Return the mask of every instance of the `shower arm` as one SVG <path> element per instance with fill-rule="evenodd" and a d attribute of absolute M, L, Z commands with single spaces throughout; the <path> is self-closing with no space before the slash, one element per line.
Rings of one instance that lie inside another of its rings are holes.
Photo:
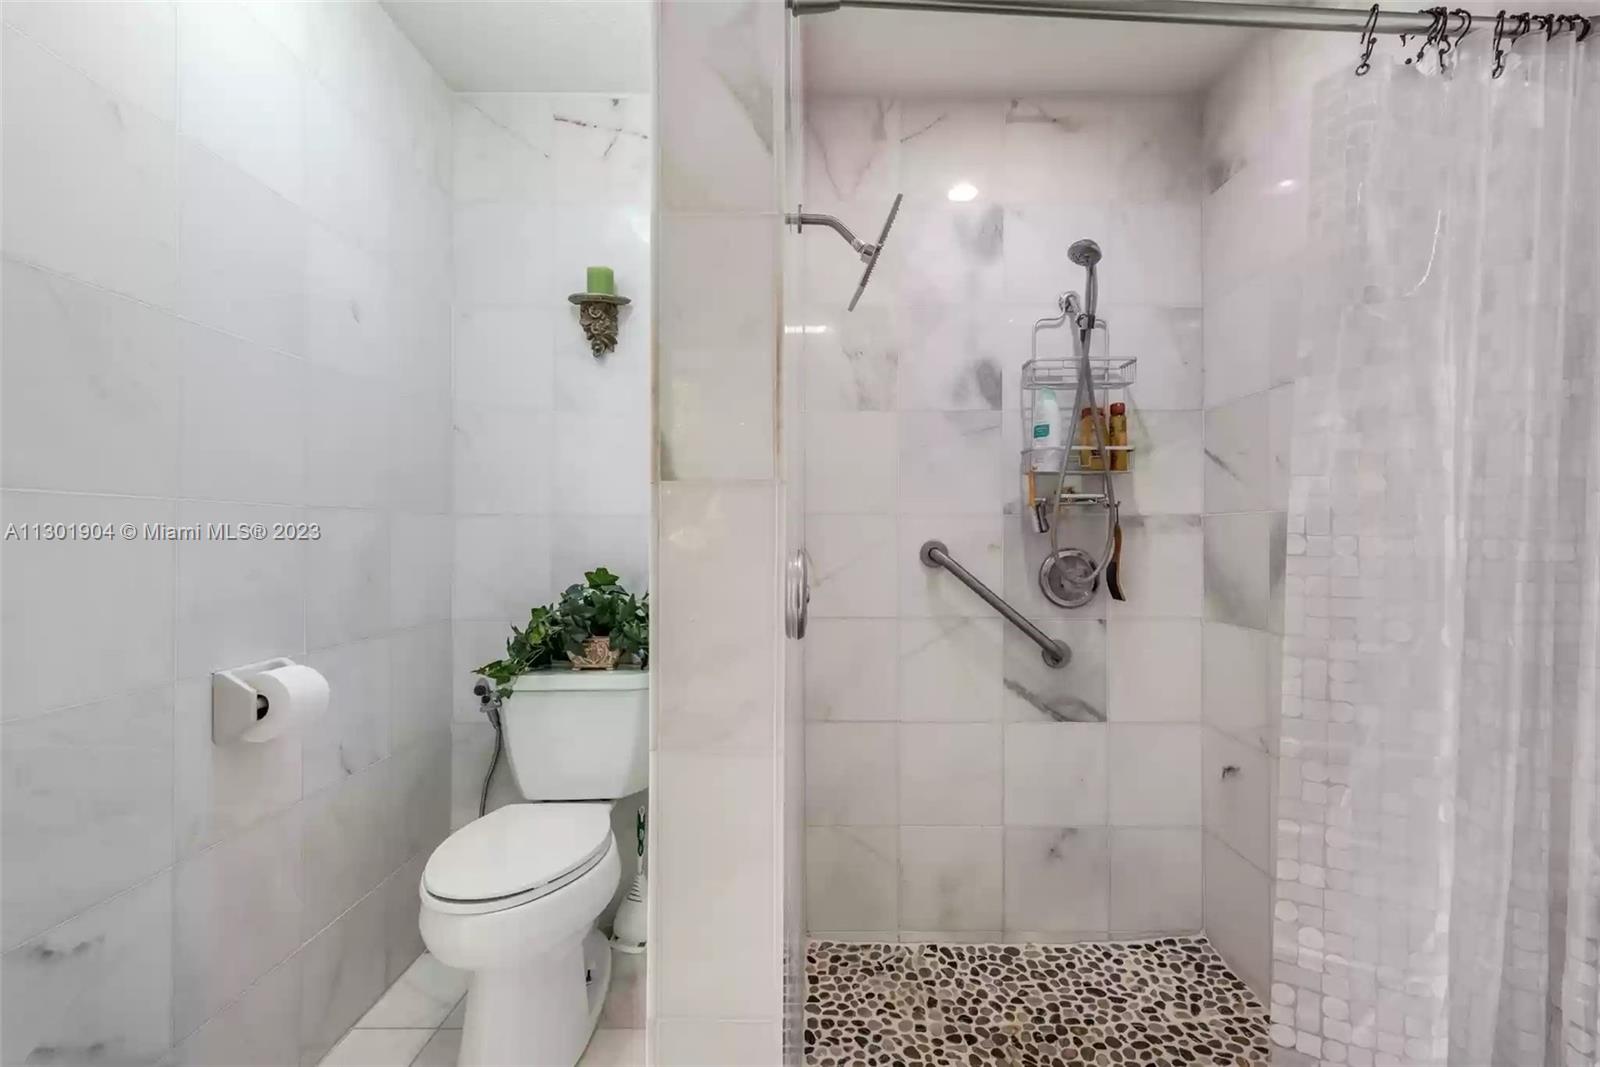
<path fill-rule="evenodd" d="M 860 240 L 839 218 L 829 214 L 799 211 L 785 215 L 785 224 L 794 226 L 797 232 L 803 232 L 805 225 L 824 226 L 833 230 L 847 241 L 864 262 L 870 261 L 877 250 L 877 246 Z"/>

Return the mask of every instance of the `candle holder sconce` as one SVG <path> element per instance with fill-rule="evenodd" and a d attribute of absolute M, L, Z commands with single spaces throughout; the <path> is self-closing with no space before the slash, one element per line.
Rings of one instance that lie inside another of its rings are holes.
<path fill-rule="evenodd" d="M 569 296 L 569 301 L 579 307 L 579 321 L 595 358 L 614 350 L 617 342 L 619 323 L 619 309 L 631 303 L 629 298 L 603 293 L 574 293 Z"/>

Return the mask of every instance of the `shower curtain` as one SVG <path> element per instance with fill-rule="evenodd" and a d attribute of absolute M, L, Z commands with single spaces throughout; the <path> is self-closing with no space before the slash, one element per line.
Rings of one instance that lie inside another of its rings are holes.
<path fill-rule="evenodd" d="M 1291 464 L 1271 1013 L 1276 1064 L 1596 1064 L 1600 913 L 1600 778 L 1597 774 L 1597 650 L 1600 640 L 1600 44 L 1530 35 L 1512 49 L 1503 77 L 1491 81 L 1491 32 L 1479 29 L 1446 73 L 1375 61 L 1369 77 L 1333 77 L 1315 93 L 1308 240 Z"/>

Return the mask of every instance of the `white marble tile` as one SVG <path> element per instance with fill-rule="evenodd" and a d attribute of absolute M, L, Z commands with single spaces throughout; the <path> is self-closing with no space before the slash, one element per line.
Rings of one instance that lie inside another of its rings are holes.
<path fill-rule="evenodd" d="M 999 514 L 1010 493 L 1009 466 L 1002 461 L 1003 447 L 1000 413 L 978 412 L 933 413 L 909 412 L 899 415 L 898 508 L 907 514 Z"/>
<path fill-rule="evenodd" d="M 648 421 L 641 415 L 603 415 L 557 411 L 552 418 L 552 431 L 556 442 L 553 462 L 552 501 L 563 511 L 599 515 L 636 515 L 649 498 L 651 467 L 651 439 Z"/>
<path fill-rule="evenodd" d="M 475 203 L 458 205 L 454 212 L 454 297 L 460 303 L 501 304 L 527 303 L 553 291 L 550 287 L 555 284 L 549 257 L 555 229 L 550 211 L 542 205 L 502 203 Z"/>
<path fill-rule="evenodd" d="M 1000 827 L 956 827 L 902 826 L 900 832 L 900 922 L 903 931 L 998 931 L 1002 928 L 1003 832 Z"/>
<path fill-rule="evenodd" d="M 1011 214 L 998 204 L 982 200 L 966 203 L 948 203 L 941 193 L 939 201 L 914 200 L 903 206 L 879 264 L 891 267 L 890 278 L 904 299 L 918 303 L 954 303 L 966 300 L 994 300 L 1008 294 L 1006 285 L 1009 267 L 1007 229 Z M 875 219 L 861 222 L 864 229 L 879 225 Z M 880 284 L 875 269 L 873 285 Z"/>
<path fill-rule="evenodd" d="M 454 96 L 452 117 L 453 147 L 453 178 L 451 191 L 456 203 L 489 202 L 547 202 L 554 188 L 551 157 L 553 133 L 550 102 L 546 94 L 511 92 L 459 93 Z"/>
<path fill-rule="evenodd" d="M 1049 310 L 1064 289 L 1082 289 L 1083 268 L 1071 263 L 1066 252 L 1073 241 L 1086 238 L 1097 240 L 1108 255 L 1102 273 L 1101 299 L 1107 302 L 1108 317 L 1112 303 L 1140 300 L 1153 302 L 1138 289 L 1131 292 L 1111 286 L 1111 258 L 1119 253 L 1120 247 L 1113 238 L 1113 216 L 1105 202 L 1097 200 L 1006 205 L 1004 224 L 1004 294 L 1007 300 L 1024 302 Z M 1126 274 L 1129 266 L 1123 265 L 1117 274 Z"/>
<path fill-rule="evenodd" d="M 559 592 L 550 572 L 551 532 L 548 516 L 465 516 L 455 519 L 453 612 L 456 618 L 486 620 L 525 619 L 531 607 L 548 602 Z M 559 585 L 563 588 L 577 577 L 567 574 Z"/>
<path fill-rule="evenodd" d="M 1119 173 L 1108 166 L 1113 131 L 1124 119 L 1120 102 L 1085 94 L 1031 95 L 1009 101 L 1005 111 L 1001 150 L 995 175 L 995 198 L 1007 204 L 1047 203 L 1068 200 L 1109 199 L 1115 194 Z M 1085 165 L 1088 160 L 1101 161 L 1094 165 Z"/>
<path fill-rule="evenodd" d="M 547 438 L 553 431 L 553 417 L 541 411 L 475 403 L 457 405 L 454 429 L 453 463 L 454 469 L 453 488 L 456 514 L 544 514 L 550 510 L 555 473 L 543 464 L 510 463 L 509 457 L 520 455 L 529 441 Z"/>
<path fill-rule="evenodd" d="M 901 618 L 898 625 L 899 691 L 899 719 L 909 722 L 998 722 L 1002 712 L 1003 622 L 1000 618 L 946 618 L 930 619 Z"/>
<path fill-rule="evenodd" d="M 1106 824 L 1108 796 L 1108 729 L 1101 724 L 1010 723 L 1005 726 L 1004 821 L 1007 826 L 1093 826 Z"/>
<path fill-rule="evenodd" d="M 1204 170 L 1201 152 L 1202 130 L 1201 100 L 1189 95 L 1153 95 L 1149 96 L 1119 96 L 1112 100 L 1106 172 L 1110 176 L 1112 195 L 1134 202 L 1197 199 L 1204 189 Z"/>
<path fill-rule="evenodd" d="M 357 1023 L 357 1028 L 385 1028 L 390 1029 L 437 1028 L 466 992 L 468 975 L 442 963 L 426 952 L 414 962 Z"/>
<path fill-rule="evenodd" d="M 382 894 L 370 893 L 310 940 L 298 953 L 302 974 L 298 1032 L 301 1064 L 316 1063 L 338 1042 L 363 1012 L 381 995 L 385 987 L 384 904 Z M 308 873 L 316 865 L 308 860 Z"/>
<path fill-rule="evenodd" d="M 840 204 L 888 202 L 900 189 L 900 140 L 901 110 L 898 101 L 882 98 L 849 96 L 839 98 L 807 98 L 804 122 L 805 134 L 805 203 L 824 211 L 834 211 Z"/>
<path fill-rule="evenodd" d="M 1126 514 L 1200 514 L 1203 508 L 1203 478 L 1205 461 L 1203 447 L 1203 414 L 1198 411 L 1169 412 L 1144 410 L 1134 406 L 1128 411 L 1129 439 L 1136 450 L 1131 457 L 1131 477 L 1119 479 L 1118 496 Z"/>
<path fill-rule="evenodd" d="M 1216 623 L 1206 623 L 1204 642 L 1204 717 L 1206 724 L 1262 751 L 1269 751 L 1276 726 L 1277 694 L 1269 690 L 1269 675 L 1280 648 L 1271 636 L 1260 631 Z"/>
<path fill-rule="evenodd" d="M 751 0 L 687 4 L 663 8 L 657 21 L 657 94 L 671 105 L 661 107 L 661 147 L 656 179 L 661 210 L 669 212 L 756 212 L 776 209 L 777 110 L 783 105 L 772 74 L 782 68 L 783 32 L 788 13 Z"/>
<path fill-rule="evenodd" d="M 648 211 L 651 195 L 651 174 L 655 148 L 651 135 L 654 118 L 652 97 L 647 94 L 549 93 L 553 122 L 552 160 L 555 166 L 555 194 L 558 204 L 620 204 Z"/>
<path fill-rule="evenodd" d="M 1206 197 L 1204 204 L 1203 270 L 1208 289 L 1214 294 L 1230 291 L 1258 271 L 1284 262 L 1301 248 L 1305 227 L 1305 204 L 1300 186 L 1280 186 L 1268 159 L 1249 162 L 1219 190 Z"/>
<path fill-rule="evenodd" d="M 901 186 L 913 203 L 944 203 L 951 187 L 963 182 L 976 186 L 982 200 L 997 196 L 1000 173 L 1007 161 L 1003 155 L 1007 101 L 1000 99 L 973 101 L 928 99 L 903 102 L 900 109 L 899 153 L 901 164 Z"/>
<path fill-rule="evenodd" d="M 631 953 L 612 949 L 611 953 L 612 969 L 611 985 L 604 1001 L 599 1025 L 603 1028 L 616 1029 L 642 1029 L 646 1023 L 646 985 L 648 953 Z"/>
<path fill-rule="evenodd" d="M 760 1017 L 778 1003 L 781 966 L 778 954 L 777 873 L 771 757 L 710 755 L 658 752 L 651 792 L 652 814 L 657 826 L 651 868 L 656 920 L 652 931 L 651 966 L 660 968 L 655 988 L 655 1008 L 661 1017 L 726 1018 Z M 727 935 L 713 943 L 704 933 L 713 927 Z"/>
<path fill-rule="evenodd" d="M 288 957 L 301 943 L 301 862 L 300 813 L 293 809 L 180 863 L 175 873 L 174 1024 L 176 1032 L 187 1035 L 247 990 L 259 977 Z"/>
<path fill-rule="evenodd" d="M 390 289 L 390 269 L 384 259 L 357 246 L 353 240 L 313 221 L 307 227 L 307 259 L 305 268 L 306 318 L 305 356 L 312 362 L 364 378 L 398 382 L 409 322 L 399 293 Z"/>
<path fill-rule="evenodd" d="M 451 828 L 457 829 L 478 818 L 484 777 L 489 767 L 494 741 L 494 732 L 487 720 L 480 717 L 477 721 L 466 723 L 458 722 L 452 723 Z M 487 810 L 492 811 L 506 804 L 522 802 L 523 798 L 507 761 L 502 757 L 489 788 Z"/>
<path fill-rule="evenodd" d="M 1135 384 L 1128 390 L 1131 401 L 1142 408 L 1155 411 L 1200 409 L 1203 402 L 1203 314 L 1199 307 L 1163 307 L 1108 303 L 1105 314 L 1110 338 L 1109 355 L 1137 359 Z"/>
<path fill-rule="evenodd" d="M 303 203 L 311 216 L 373 250 L 386 247 L 402 235 L 393 222 L 400 213 L 400 192 L 390 148 L 367 118 L 354 113 L 348 100 L 340 99 L 316 81 L 308 81 L 303 87 L 305 102 L 305 155 L 315 163 L 305 174 Z M 289 5 L 272 5 L 281 9 Z"/>
<path fill-rule="evenodd" d="M 1112 827 L 1201 825 L 1201 727 L 1191 725 L 1143 724 L 1115 724 L 1108 725 L 1109 819 Z"/>
<path fill-rule="evenodd" d="M 649 413 L 653 404 L 649 354 L 651 305 L 648 291 L 638 292 L 628 286 L 627 294 L 634 302 L 621 310 L 616 349 L 596 359 L 577 320 L 578 309 L 563 299 L 553 321 L 553 405 L 556 411 L 633 419 L 648 440 Z M 580 289 L 584 278 L 581 263 L 578 276 Z M 593 256 L 593 262 L 604 262 L 601 256 Z"/>
<path fill-rule="evenodd" d="M 441 622 L 389 635 L 387 641 L 390 651 L 389 689 L 392 697 L 388 725 L 391 750 L 397 750 L 424 738 L 437 735 L 447 729 L 452 716 L 452 698 L 456 689 L 470 693 L 471 680 L 468 676 L 455 674 L 452 668 L 451 628 L 449 623 Z"/>
<path fill-rule="evenodd" d="M 370 637 L 388 629 L 390 575 L 388 521 L 384 514 L 354 509 L 310 509 L 305 513 L 306 521 L 319 524 L 321 537 L 306 543 L 305 640 L 309 648 L 322 648 Z"/>
<path fill-rule="evenodd" d="M 408 628 L 450 619 L 451 609 L 453 523 L 448 515 L 395 514 L 390 522 L 390 625 L 396 628 Z"/>
<path fill-rule="evenodd" d="M 93 542 L 7 540 L 0 552 L 7 581 L 3 615 L 4 717 L 15 718 L 49 708 L 88 703 L 120 693 L 168 683 L 173 676 L 173 620 L 174 554 L 172 542 L 122 539 Z M 53 523 L 120 524 L 173 523 L 177 517 L 171 504 L 147 500 L 6 492 L 4 506 L 7 524 Z"/>
<path fill-rule="evenodd" d="M 805 417 L 805 506 L 810 513 L 872 514 L 892 514 L 896 504 L 897 416 L 886 412 L 809 412 Z"/>
<path fill-rule="evenodd" d="M 1269 619 L 1272 534 L 1274 515 L 1268 511 L 1206 516 L 1204 553 L 1205 615 L 1207 619 L 1258 629 L 1266 629 Z"/>
<path fill-rule="evenodd" d="M 320 1061 L 320 1067 L 408 1067 L 432 1036 L 433 1030 L 425 1028 L 358 1029 L 351 1029 Z"/>
<path fill-rule="evenodd" d="M 170 122 L 175 118 L 176 78 L 176 46 L 175 5 L 163 2 L 109 5 L 95 8 L 40 0 L 25 0 L 6 4 L 4 20 L 102 86 L 157 117 Z"/>
<path fill-rule="evenodd" d="M 1270 311 L 1274 274 L 1263 272 L 1225 291 L 1209 295 L 1204 310 L 1204 346 L 1206 354 L 1205 405 L 1209 408 L 1264 390 L 1269 384 L 1271 353 L 1269 342 L 1272 319 Z"/>
<path fill-rule="evenodd" d="M 246 500 L 297 505 L 305 499 L 306 457 L 306 399 L 309 383 L 302 360 L 202 327 L 182 323 L 177 334 L 182 372 L 181 441 L 179 473 L 183 496 L 202 499 Z M 240 433 L 241 397 L 248 399 L 249 418 L 265 431 Z"/>
<path fill-rule="evenodd" d="M 1003 578 L 1003 517 L 997 514 L 922 514 L 902 516 L 898 521 L 898 547 L 896 565 L 899 575 L 900 617 L 946 617 L 993 618 L 992 609 L 944 568 L 922 563 L 921 546 L 930 540 L 943 543 L 950 556 L 991 588 L 999 588 Z"/>
<path fill-rule="evenodd" d="M 870 827 L 812 827 L 805 831 L 805 909 L 807 926 L 812 929 L 832 929 L 891 934 L 898 929 L 899 830 L 892 826 Z"/>
<path fill-rule="evenodd" d="M 1112 204 L 1111 242 L 1103 246 L 1107 252 L 1100 268 L 1106 299 L 1113 301 L 1132 301 L 1171 306 L 1198 307 L 1202 300 L 1202 215 L 1199 203 L 1191 199 L 1135 203 L 1120 202 Z"/>
<path fill-rule="evenodd" d="M 383 898 L 385 930 L 385 980 L 392 985 L 426 950 L 419 929 L 420 906 L 418 889 L 430 852 L 419 852 L 402 864 L 381 883 L 377 891 Z M 448 818 L 448 797 L 445 797 L 445 813 Z"/>
<path fill-rule="evenodd" d="M 310 224 L 301 210 L 256 180 L 202 148 L 184 140 L 179 149 L 180 209 L 180 244 L 177 310 L 187 318 L 266 346 L 296 355 L 305 353 L 307 333 L 307 271 Z"/>
<path fill-rule="evenodd" d="M 306 410 L 306 499 L 308 503 L 332 506 L 377 507 L 389 504 L 389 485 L 399 443 L 391 432 L 394 404 L 392 398 L 365 381 L 334 370 L 313 366 L 307 368 L 311 388 Z M 422 427 L 412 427 L 412 432 L 420 438 Z"/>
<path fill-rule="evenodd" d="M 1006 366 L 1022 361 L 1008 320 L 998 314 L 995 304 L 970 304 L 920 303 L 906 311 L 902 325 L 903 349 L 898 365 L 898 408 L 908 411 L 968 411 L 999 410 L 1006 406 L 1002 382 Z"/>
<path fill-rule="evenodd" d="M 222 540 L 209 537 L 177 543 L 176 655 L 179 677 L 191 677 L 276 656 L 296 656 L 304 652 L 306 542 L 269 538 L 262 540 Z M 274 525 L 304 522 L 307 513 L 291 508 L 197 502 L 179 503 L 177 522 L 186 527 L 222 522 L 237 529 L 238 524 L 265 524 L 269 532 Z"/>
<path fill-rule="evenodd" d="M 1271 902 L 1272 880 L 1214 837 L 1208 834 L 1204 843 L 1203 926 L 1210 941 L 1237 975 L 1259 995 L 1265 997 L 1269 977 L 1271 942 Z"/>
<path fill-rule="evenodd" d="M 906 724 L 899 726 L 899 819 L 903 826 L 997 825 L 1001 823 L 1003 787 L 1002 725 L 995 723 Z"/>
<path fill-rule="evenodd" d="M 0 960 L 0 986 L 6 1027 L 0 1039 L 5 1062 L 154 1062 L 168 1050 L 172 1037 L 172 877 L 164 873 L 71 919 L 35 939 L 10 950 Z"/>
<path fill-rule="evenodd" d="M 3 165 L 4 217 L 0 238 L 6 254 L 161 307 L 172 307 L 176 293 L 177 181 L 174 165 L 174 132 L 169 124 L 114 98 L 41 47 L 8 27 L 3 33 L 3 124 L 7 148 Z"/>
<path fill-rule="evenodd" d="M 665 216 L 656 235 L 659 284 L 656 306 L 658 419 L 660 480 L 725 479 L 763 479 L 772 476 L 775 432 L 772 400 L 778 337 L 779 231 L 770 217 Z M 706 278 L 718 278 L 717 300 L 704 299 Z M 662 198 L 665 204 L 667 177 L 663 172 Z"/>
<path fill-rule="evenodd" d="M 895 518 L 888 516 L 855 516 L 811 515 L 805 519 L 805 549 L 811 561 L 811 613 L 812 618 L 844 617 L 892 617 L 896 616 L 899 566 Z"/>
<path fill-rule="evenodd" d="M 1206 729 L 1203 740 L 1204 823 L 1206 830 L 1260 870 L 1271 869 L 1272 839 L 1271 799 L 1274 787 L 1275 763 L 1264 751 L 1214 729 Z"/>
<path fill-rule="evenodd" d="M 309 938 L 376 887 L 398 862 L 388 807 L 387 766 L 380 763 L 313 796 L 303 803 L 303 860 L 304 880 L 301 934 Z"/>
<path fill-rule="evenodd" d="M 1047 636 L 1067 645 L 1072 655 L 1064 667 L 1046 665 L 1038 646 L 1024 633 L 1009 625 L 1004 632 L 1004 719 L 1014 722 L 1105 722 L 1107 717 L 1107 624 L 1094 620 L 1062 620 L 1038 619 L 1033 621 Z"/>
<path fill-rule="evenodd" d="M 211 737 L 211 680 L 208 675 L 178 684 L 175 713 L 175 741 L 174 826 L 178 856 L 189 856 L 297 802 L 302 794 L 302 741 L 298 732 L 257 744 L 215 745 Z"/>
<path fill-rule="evenodd" d="M 652 221 L 648 203 L 604 203 L 564 206 L 555 217 L 554 241 L 548 253 L 551 261 L 551 277 L 566 311 L 563 329 L 581 334 L 576 311 L 565 299 L 567 293 L 583 290 L 587 280 L 587 266 L 604 264 L 613 268 L 617 293 L 649 307 L 652 289 L 651 247 Z M 619 330 L 635 337 L 646 325 L 632 320 L 632 308 L 625 311 L 631 321 L 622 323 Z M 581 350 L 594 359 L 586 343 Z"/>
<path fill-rule="evenodd" d="M 392 652 L 388 638 L 377 638 L 310 652 L 304 658 L 305 664 L 321 672 L 328 682 L 330 693 L 327 711 L 316 721 L 305 723 L 296 731 L 302 742 L 303 789 L 307 796 L 327 788 L 387 757 L 390 751 L 390 721 L 395 698 L 391 685 Z"/>
<path fill-rule="evenodd" d="M 162 311 L 7 260 L 4 266 L 3 310 L 8 353 L 3 372 L 4 476 L 7 486 L 155 496 L 175 495 L 179 430 L 179 364 L 176 354 L 177 322 Z"/>
<path fill-rule="evenodd" d="M 303 120 L 302 69 L 288 50 L 258 24 L 246 8 L 228 5 L 184 4 L 178 7 L 179 110 L 180 132 L 224 158 L 291 201 L 301 202 L 308 167 Z"/>
<path fill-rule="evenodd" d="M 779 1063 L 782 1056 L 781 1024 L 775 1020 L 742 1020 L 662 1019 L 657 1023 L 654 1062 L 664 1067 L 744 1067 L 751 1064 Z M 629 1067 L 640 1067 L 645 1061 L 641 1058 L 616 1061 Z M 635 1043 L 638 1054 L 644 1049 Z"/>
<path fill-rule="evenodd" d="M 1110 887 L 1110 929 L 1113 935 L 1194 932 L 1202 927 L 1202 833 L 1196 829 L 1117 829 L 1111 830 Z"/>
<path fill-rule="evenodd" d="M 1108 628 L 1109 722 L 1194 722 L 1201 718 L 1202 640 L 1201 623 L 1196 620 L 1118 620 Z"/>
<path fill-rule="evenodd" d="M 657 603 L 692 605 L 694 626 L 657 628 L 652 641 L 657 745 L 662 749 L 731 752 L 770 752 L 774 737 L 772 704 L 775 681 L 772 654 L 778 616 L 771 550 L 774 540 L 775 507 L 771 485 L 663 485 L 658 496 L 658 541 L 655 578 Z"/>
<path fill-rule="evenodd" d="M 449 739 L 442 730 L 397 752 L 387 760 L 386 786 L 389 795 L 386 805 L 394 840 L 394 860 L 430 853 L 449 835 L 450 827 L 452 751 Z"/>
<path fill-rule="evenodd" d="M 894 825 L 899 811 L 899 734 L 896 725 L 875 723 L 810 723 L 805 730 L 805 818 L 807 825 Z"/>
<path fill-rule="evenodd" d="M 1173 617 L 1197 617 L 1201 614 L 1203 594 L 1202 554 L 1203 550 L 1202 524 L 1199 516 L 1123 516 L 1124 545 L 1119 571 L 1120 583 L 1128 599 L 1124 602 L 1109 602 L 1107 610 L 1112 622 L 1128 618 Z"/>
<path fill-rule="evenodd" d="M 383 415 L 384 446 L 389 456 L 382 484 L 385 505 L 404 511 L 441 513 L 450 509 L 452 496 L 452 473 L 450 403 L 444 395 L 409 395 L 401 393 L 385 399 Z"/>
<path fill-rule="evenodd" d="M 1290 489 L 1291 452 L 1295 413 L 1294 385 L 1279 385 L 1268 393 L 1268 422 L 1267 426 L 1268 460 L 1267 497 L 1268 507 L 1279 512 L 1286 510 Z"/>
<path fill-rule="evenodd" d="M 641 513 L 632 515 L 555 514 L 552 518 L 551 577 L 553 590 L 559 590 L 580 580 L 586 572 L 601 564 L 618 575 L 624 587 L 641 596 L 649 587 L 649 552 L 651 537 L 650 515 Z M 647 491 L 638 503 L 646 512 L 651 506 Z"/>
<path fill-rule="evenodd" d="M 1237 63 L 1207 93 L 1204 106 L 1202 150 L 1205 168 L 1205 189 L 1213 191 L 1221 187 L 1250 161 L 1263 153 L 1267 132 L 1270 128 L 1270 109 L 1272 96 L 1270 56 L 1268 47 L 1253 47 L 1244 52 Z"/>
<path fill-rule="evenodd" d="M 1009 827 L 1005 831 L 1005 883 L 1004 924 L 1007 931 L 1098 934 L 1108 929 L 1110 851 L 1107 829 L 1070 827 L 1026 828 Z"/>
<path fill-rule="evenodd" d="M 891 619 L 816 619 L 810 621 L 805 641 L 804 672 L 804 702 L 806 719 L 813 721 L 894 721 L 899 718 L 898 687 L 899 664 L 896 621 Z"/>
<path fill-rule="evenodd" d="M 554 346 L 555 312 L 549 308 L 525 304 L 500 306 L 467 304 L 455 308 L 453 361 L 455 394 L 458 400 L 479 404 L 502 404 L 527 409 L 551 408 L 555 390 Z M 529 293 L 527 299 L 536 299 L 540 294 Z"/>
<path fill-rule="evenodd" d="M 277 1067 L 298 1063 L 296 1023 L 300 996 L 300 960 L 294 957 L 266 974 L 240 997 L 183 1040 L 162 1063 L 164 1067 L 214 1067 L 220 1063 L 242 1067 Z"/>
<path fill-rule="evenodd" d="M 11 947 L 169 865 L 172 860 L 173 691 L 162 687 L 7 723 L 0 727 L 0 809 L 3 813 L 3 945 Z"/>
<path fill-rule="evenodd" d="M 442 1028 L 434 1033 L 411 1063 L 411 1067 L 457 1067 L 462 1036 L 461 1028 L 446 1029 Z"/>

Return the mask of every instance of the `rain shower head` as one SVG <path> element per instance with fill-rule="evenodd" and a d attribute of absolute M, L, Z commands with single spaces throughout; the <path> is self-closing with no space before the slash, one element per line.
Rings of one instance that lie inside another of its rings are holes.
<path fill-rule="evenodd" d="M 798 232 L 803 232 L 805 225 L 823 225 L 835 231 L 848 242 L 866 266 L 847 310 L 853 311 L 862 295 L 872 274 L 903 200 L 903 194 L 897 194 L 876 243 L 864 243 L 839 219 L 831 215 L 816 213 L 808 213 L 798 210 L 785 216 L 785 222 L 795 226 Z"/>
<path fill-rule="evenodd" d="M 869 246 L 870 255 L 864 250 L 862 254 L 866 261 L 866 266 L 847 310 L 853 311 L 866 288 L 896 217 L 903 198 L 903 194 L 897 194 L 892 204 L 876 243 Z"/>

